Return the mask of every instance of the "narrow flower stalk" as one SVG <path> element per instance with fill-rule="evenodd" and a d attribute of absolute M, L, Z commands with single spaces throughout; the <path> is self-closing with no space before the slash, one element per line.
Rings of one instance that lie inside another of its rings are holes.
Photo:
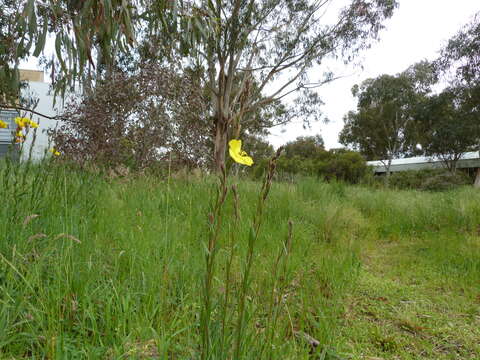
<path fill-rule="evenodd" d="M 228 191 L 227 184 L 227 180 L 225 167 L 221 166 L 220 183 L 217 190 L 217 196 L 212 211 L 209 215 L 209 231 L 208 240 L 206 248 L 206 269 L 204 283 L 203 306 L 201 316 L 200 328 L 202 341 L 201 352 L 201 359 L 206 360 L 209 356 L 211 350 L 210 335 L 212 292 L 212 283 L 214 275 L 218 238 L 221 230 L 222 222 L 222 211 Z"/>
<path fill-rule="evenodd" d="M 238 318 L 236 329 L 236 335 L 234 355 L 233 359 L 240 359 L 244 326 L 245 308 L 246 299 L 250 281 L 250 273 L 255 252 L 255 247 L 263 220 L 263 211 L 271 186 L 275 172 L 277 161 L 283 151 L 283 147 L 280 147 L 272 159 L 270 160 L 268 170 L 265 176 L 258 200 L 256 213 L 255 213 L 249 237 L 245 265 L 243 272 L 239 301 Z"/>
<path fill-rule="evenodd" d="M 236 185 L 232 185 L 231 190 L 233 195 L 234 215 L 234 223 L 229 235 L 229 255 L 226 263 L 225 274 L 225 290 L 222 313 L 222 333 L 221 344 L 220 348 L 221 358 L 227 358 L 224 354 L 226 334 L 226 325 L 228 313 L 228 309 L 230 304 L 231 286 L 231 271 L 232 263 L 236 253 L 237 243 L 237 234 L 239 229 L 240 219 L 239 199 Z"/>
<path fill-rule="evenodd" d="M 29 149 L 27 158 L 26 159 L 26 171 L 25 169 L 26 176 L 24 176 L 23 184 L 22 185 L 23 187 L 27 186 L 27 179 L 31 177 L 27 175 L 29 174 L 32 161 L 33 153 L 33 149 L 35 145 L 37 137 L 37 132 L 38 124 L 37 124 L 32 121 L 33 125 L 34 123 L 33 130 L 33 134 Z M 23 143 L 22 145 L 22 151 L 23 149 Z"/>
<path fill-rule="evenodd" d="M 270 294 L 269 303 L 269 312 L 266 321 L 266 340 L 263 345 L 261 353 L 262 353 L 266 347 L 268 350 L 268 359 L 272 359 L 272 351 L 275 331 L 277 324 L 278 316 L 280 312 L 284 298 L 287 280 L 287 269 L 289 256 L 291 252 L 291 248 L 293 236 L 293 223 L 290 219 L 288 222 L 288 231 L 287 236 L 280 249 L 273 267 L 273 283 Z"/>

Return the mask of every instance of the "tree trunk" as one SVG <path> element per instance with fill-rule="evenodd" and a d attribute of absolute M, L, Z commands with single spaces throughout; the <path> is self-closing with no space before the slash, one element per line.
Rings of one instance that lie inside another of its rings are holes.
<path fill-rule="evenodd" d="M 385 183 L 386 187 L 389 187 L 391 171 L 390 171 L 392 160 L 391 156 L 388 160 L 386 168 L 386 172 Z"/>
<path fill-rule="evenodd" d="M 227 123 L 226 119 L 222 118 L 217 119 L 215 123 L 215 134 L 214 163 L 216 172 L 220 172 L 222 168 L 225 164 L 225 158 L 227 142 Z"/>
<path fill-rule="evenodd" d="M 457 167 L 458 162 L 461 157 L 461 155 L 457 157 L 456 157 L 452 160 L 451 167 L 451 173 L 454 174 L 456 173 Z"/>
<path fill-rule="evenodd" d="M 477 168 L 476 176 L 474 184 L 475 189 L 476 188 L 480 188 L 480 168 Z"/>

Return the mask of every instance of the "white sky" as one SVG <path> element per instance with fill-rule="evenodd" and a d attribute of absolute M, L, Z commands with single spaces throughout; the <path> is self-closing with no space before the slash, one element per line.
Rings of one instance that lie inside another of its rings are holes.
<path fill-rule="evenodd" d="M 413 64 L 424 59 L 434 59 L 441 48 L 476 12 L 480 11 L 480 0 L 399 0 L 400 6 L 396 10 L 392 18 L 385 23 L 386 27 L 380 35 L 380 41 L 362 54 L 363 59 L 362 63 L 363 69 L 339 65 L 339 73 L 350 76 L 335 81 L 319 89 L 318 92 L 325 104 L 322 109 L 325 116 L 330 119 L 330 123 L 313 123 L 310 129 L 303 130 L 303 124 L 301 120 L 290 124 L 282 128 L 273 128 L 268 140 L 276 147 L 294 139 L 298 136 L 321 134 L 327 148 L 334 148 L 342 146 L 338 143 L 338 135 L 343 127 L 343 117 L 348 111 L 356 109 L 356 101 L 351 94 L 352 85 L 359 84 L 365 79 L 376 77 L 382 74 L 396 74 L 404 70 Z"/>

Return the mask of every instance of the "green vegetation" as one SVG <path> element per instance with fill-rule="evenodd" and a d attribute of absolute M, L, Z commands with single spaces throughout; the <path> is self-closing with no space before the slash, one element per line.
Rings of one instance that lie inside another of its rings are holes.
<path fill-rule="evenodd" d="M 358 100 L 356 111 L 350 111 L 344 118 L 345 125 L 339 136 L 340 143 L 359 151 L 367 158 L 373 160 L 384 160 L 387 178 L 390 174 L 390 168 L 392 160 L 406 154 L 414 152 L 418 140 L 416 122 L 420 105 L 431 90 L 429 86 L 433 83 L 431 65 L 422 63 L 411 67 L 402 73 L 395 75 L 381 75 L 374 79 L 366 79 L 360 86 L 356 85 L 352 89 L 352 93 Z"/>
<path fill-rule="evenodd" d="M 370 172 L 365 160 L 359 153 L 343 149 L 337 149 L 325 150 L 323 140 L 320 135 L 313 136 L 299 137 L 284 146 L 284 156 L 278 159 L 277 167 L 277 171 L 280 175 L 276 178 L 287 180 L 300 176 L 309 176 L 329 181 L 333 180 L 356 184 L 367 179 Z M 264 172 L 265 166 L 273 153 L 273 148 L 269 144 L 254 138 L 254 147 L 247 143 L 246 147 L 253 156 L 256 162 L 249 173 L 253 178 L 258 179 L 262 177 Z"/>
<path fill-rule="evenodd" d="M 418 155 L 439 158 L 450 172 L 456 173 L 458 160 L 467 152 L 477 150 L 480 136 L 480 114 L 478 105 L 480 101 L 480 59 L 478 50 L 480 45 L 480 13 L 476 13 L 474 17 L 443 47 L 438 58 L 431 62 L 424 60 L 412 65 L 403 72 L 395 75 L 384 74 L 372 79 L 366 79 L 359 85 L 353 85 L 352 94 L 358 99 L 356 111 L 349 111 L 344 117 L 344 127 L 340 134 L 340 143 L 358 151 L 369 160 L 383 160 L 388 181 L 390 173 L 390 167 L 393 159 Z"/>
<path fill-rule="evenodd" d="M 431 169 L 433 170 L 406 171 L 391 173 L 391 178 L 389 183 L 392 188 L 404 190 L 442 191 L 455 189 L 467 185 L 471 185 L 473 181 L 472 177 L 467 173 L 460 171 L 453 173 L 445 169 Z M 380 177 L 375 177 L 370 181 L 380 183 L 383 187 L 384 183 L 384 179 Z"/>
<path fill-rule="evenodd" d="M 306 179 L 296 184 L 273 183 L 264 211 L 265 216 L 254 254 L 245 307 L 245 325 L 242 338 L 241 358 L 304 359 L 478 359 L 480 352 L 479 342 L 480 246 L 478 231 L 480 223 L 480 194 L 470 187 L 442 193 L 381 190 Z M 202 336 L 200 329 L 205 271 L 205 243 L 208 232 L 208 215 L 217 184 L 216 178 L 173 175 L 165 179 L 146 176 L 106 177 L 49 163 L 39 167 L 0 167 L 0 198 L 7 199 L 0 208 L 0 339 L 0 358 L 93 359 L 199 359 Z M 236 228 L 232 196 L 226 199 L 216 268 L 212 282 L 211 343 L 215 350 L 219 342 L 225 269 L 228 260 L 231 229 L 235 229 L 238 248 L 231 264 L 231 291 L 239 290 L 250 228 L 261 183 L 239 180 L 240 225 Z M 287 262 L 275 265 L 287 235 L 289 219 L 293 222 L 292 249 Z M 233 343 L 234 313 L 226 321 L 226 344 Z M 279 312 L 273 327 L 268 315 L 272 309 Z M 276 281 L 278 294 L 270 290 Z M 226 346 L 231 357 L 234 347 Z"/>
<path fill-rule="evenodd" d="M 269 128 L 302 118 L 304 126 L 321 119 L 321 99 L 314 89 L 336 79 L 322 64 L 330 58 L 351 62 L 374 42 L 399 3 L 395 0 L 350 0 L 342 8 L 314 0 L 226 1 L 62 0 L 58 1 L 6 0 L 0 18 L 0 59 L 0 108 L 27 111 L 20 116 L 43 116 L 32 108 L 37 99 L 20 96 L 19 64 L 39 55 L 50 75 L 54 92 L 65 100 L 67 90 L 81 84 L 81 101 L 53 119 L 69 119 L 50 133 L 55 147 L 40 165 L 31 163 L 33 147 L 28 148 L 19 123 L 11 142 L 18 142 L 30 159 L 19 165 L 8 156 L 0 166 L 0 359 L 8 359 L 371 359 L 478 359 L 480 355 L 480 195 L 454 174 L 459 156 L 479 143 L 478 18 L 451 39 L 438 61 L 417 63 L 399 75 L 382 75 L 352 88 L 359 101 L 356 112 L 348 112 L 340 142 L 361 151 L 325 150 L 320 136 L 300 138 L 286 145 L 284 158 L 263 140 Z M 372 181 L 363 157 L 386 160 L 388 181 L 392 158 L 421 153 L 443 157 L 452 175 L 403 174 L 392 177 L 396 190 L 349 185 Z M 450 70 L 458 76 L 440 96 L 432 95 L 432 86 Z M 276 167 L 285 178 L 306 177 L 292 182 L 273 182 Z M 55 55 L 44 53 L 49 37 L 55 36 Z M 256 159 L 251 172 L 233 163 L 252 165 L 244 148 Z M 446 191 L 438 193 L 397 190 L 401 187 Z M 313 66 L 316 79 L 308 78 Z M 201 175 L 211 169 L 216 176 Z M 242 179 L 248 175 L 262 182 Z"/>

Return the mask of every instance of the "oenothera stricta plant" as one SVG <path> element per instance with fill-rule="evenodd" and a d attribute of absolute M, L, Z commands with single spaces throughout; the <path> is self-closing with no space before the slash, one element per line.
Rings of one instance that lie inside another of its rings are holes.
<path fill-rule="evenodd" d="M 282 151 L 281 147 L 270 161 L 262 185 L 259 195 L 255 214 L 250 222 L 240 221 L 239 198 L 236 185 L 231 186 L 234 208 L 232 224 L 229 235 L 229 241 L 221 241 L 224 213 L 223 209 L 229 192 L 227 172 L 224 166 L 221 167 L 218 186 L 216 190 L 216 196 L 208 216 L 208 234 L 205 246 L 206 254 L 202 311 L 200 319 L 201 345 L 201 356 L 202 360 L 211 359 L 239 359 L 243 356 L 245 333 L 246 328 L 249 323 L 245 314 L 247 306 L 246 301 L 251 283 L 251 271 L 255 256 L 256 244 L 259 238 L 267 198 L 270 191 L 278 159 Z M 249 226 L 249 234 L 245 253 L 240 272 L 240 286 L 233 286 L 232 264 L 235 257 L 242 253 L 235 251 L 238 244 L 237 234 L 242 233 L 239 226 Z M 232 139 L 229 143 L 229 155 L 236 163 L 248 166 L 253 165 L 253 160 L 242 148 L 242 140 Z M 225 273 L 221 296 L 215 292 L 213 281 L 220 279 L 214 274 L 218 262 L 217 258 L 220 250 L 224 250 L 227 254 L 224 269 Z M 228 247 L 221 249 L 222 245 L 227 243 Z M 219 304 L 219 310 L 215 309 L 215 304 Z M 275 323 L 269 320 L 270 324 Z M 214 316 L 218 313 L 219 317 Z"/>

